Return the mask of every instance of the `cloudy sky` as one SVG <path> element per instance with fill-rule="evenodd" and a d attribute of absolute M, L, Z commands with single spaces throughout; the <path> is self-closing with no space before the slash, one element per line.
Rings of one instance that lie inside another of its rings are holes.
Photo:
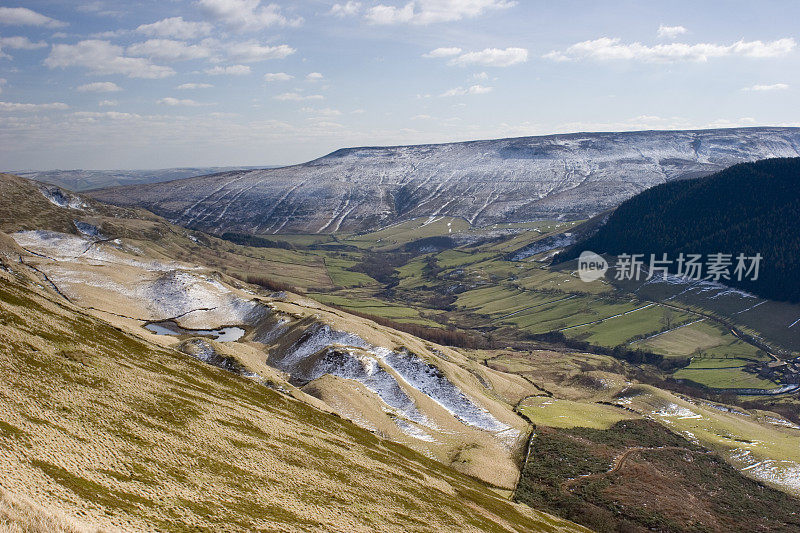
<path fill-rule="evenodd" d="M 765 125 L 800 125 L 800 49 L 800 3 L 795 0 L 648 1 L 636 0 L 365 0 L 357 1 L 303 0 L 69 0 L 0 0 L 0 170 L 67 168 L 153 168 L 179 166 L 288 164 L 308 160 L 345 146 L 425 143 L 581 131 L 694 128 Z"/>

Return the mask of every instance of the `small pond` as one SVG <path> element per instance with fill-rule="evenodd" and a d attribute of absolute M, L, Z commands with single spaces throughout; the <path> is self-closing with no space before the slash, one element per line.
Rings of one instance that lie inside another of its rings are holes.
<path fill-rule="evenodd" d="M 160 322 L 158 323 L 151 323 L 144 326 L 147 330 L 159 335 L 170 335 L 174 336 L 181 335 L 190 335 L 211 337 L 220 342 L 233 342 L 237 341 L 244 336 L 245 332 L 243 328 L 234 326 L 218 328 L 219 329 L 197 330 L 192 330 L 183 328 L 173 322 Z"/>

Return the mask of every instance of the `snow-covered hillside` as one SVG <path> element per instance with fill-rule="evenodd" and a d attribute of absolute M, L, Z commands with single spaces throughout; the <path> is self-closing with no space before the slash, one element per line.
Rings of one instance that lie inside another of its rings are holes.
<path fill-rule="evenodd" d="M 461 217 L 476 225 L 537 219 L 586 217 L 615 206 L 644 189 L 667 181 L 709 174 L 736 163 L 774 157 L 800 157 L 800 128 L 750 128 L 717 130 L 571 134 L 434 145 L 343 149 L 305 164 L 275 169 L 231 172 L 164 183 L 109 189 L 92 193 L 96 198 L 117 204 L 144 206 L 180 224 L 220 233 L 228 231 L 262 234 L 285 232 L 327 232 L 367 230 L 419 216 L 447 215 Z"/>

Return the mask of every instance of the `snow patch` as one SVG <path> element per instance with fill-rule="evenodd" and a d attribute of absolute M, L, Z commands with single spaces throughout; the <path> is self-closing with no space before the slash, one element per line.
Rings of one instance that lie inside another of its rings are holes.
<path fill-rule="evenodd" d="M 675 418 L 679 420 L 688 419 L 701 419 L 704 417 L 688 408 L 672 403 L 660 410 L 653 413 L 655 415 L 664 418 Z"/>
<path fill-rule="evenodd" d="M 266 313 L 266 309 L 259 303 L 238 297 L 229 291 L 224 285 L 209 277 L 177 270 L 173 270 L 164 273 L 154 281 L 141 284 L 136 291 L 138 298 L 147 303 L 148 308 L 162 319 L 172 318 L 178 320 L 180 325 L 186 327 L 190 324 L 198 324 L 202 319 L 202 315 L 213 313 L 219 325 L 229 325 L 254 323 Z"/>
<path fill-rule="evenodd" d="M 278 339 L 285 333 L 288 331 L 288 326 L 291 322 L 291 320 L 285 317 L 280 317 L 276 324 L 272 326 L 269 330 L 261 333 L 254 337 L 253 341 L 266 345 L 270 345 Z"/>
<path fill-rule="evenodd" d="M 73 223 L 78 231 L 84 236 L 101 239 L 105 238 L 97 227 L 91 224 L 82 221 L 74 220 Z"/>
<path fill-rule="evenodd" d="M 157 261 L 141 261 L 122 253 L 105 243 L 101 243 L 82 237 L 51 231 L 38 230 L 15 233 L 11 235 L 20 246 L 57 262 L 48 269 L 52 274 L 51 279 L 57 284 L 86 285 L 117 293 L 143 304 L 153 315 L 152 320 L 159 321 L 174 319 L 183 327 L 210 328 L 254 323 L 267 313 L 267 308 L 260 303 L 239 297 L 220 282 L 208 276 L 187 270 L 178 263 L 164 263 Z M 120 265 L 135 267 L 143 271 L 123 285 L 115 281 L 99 269 L 86 269 L 79 265 L 99 266 Z"/>
<path fill-rule="evenodd" d="M 564 233 L 546 237 L 536 241 L 516 252 L 511 256 L 511 261 L 522 261 L 530 257 L 541 253 L 564 248 L 573 244 L 576 242 L 576 237 L 571 233 Z"/>
<path fill-rule="evenodd" d="M 395 419 L 395 423 L 401 431 L 407 435 L 419 440 L 433 443 L 438 442 L 435 438 L 428 433 L 414 425 L 402 419 Z"/>
<path fill-rule="evenodd" d="M 506 430 L 510 427 L 500 422 L 485 409 L 477 405 L 447 378 L 439 368 L 408 352 L 397 352 L 382 348 L 377 348 L 376 353 L 409 384 L 431 398 L 453 415 L 464 423 L 491 432 Z"/>
<path fill-rule="evenodd" d="M 67 192 L 57 187 L 53 186 L 42 185 L 39 189 L 43 196 L 49 200 L 54 205 L 63 208 L 82 210 L 89 206 L 78 196 Z"/>
<path fill-rule="evenodd" d="M 731 459 L 747 465 L 739 470 L 751 476 L 764 482 L 782 487 L 796 493 L 800 492 L 800 465 L 796 462 L 788 460 L 778 460 L 768 459 L 759 461 L 752 454 L 750 450 L 738 449 L 731 454 Z"/>
<path fill-rule="evenodd" d="M 277 367 L 287 372 L 296 380 L 311 381 L 328 374 L 360 382 L 404 418 L 428 427 L 433 427 L 431 421 L 419 411 L 415 403 L 399 383 L 396 375 L 409 386 L 426 395 L 463 423 L 489 432 L 516 431 L 496 419 L 485 409 L 477 405 L 446 377 L 439 368 L 408 352 L 397 352 L 381 347 L 374 347 L 357 335 L 335 330 L 324 324 L 315 324 L 309 328 L 282 357 L 274 362 Z"/>
<path fill-rule="evenodd" d="M 777 426 L 790 428 L 793 429 L 800 429 L 800 426 L 793 423 L 782 418 L 778 418 L 769 416 L 767 416 L 765 420 L 769 423 Z"/>
<path fill-rule="evenodd" d="M 91 265 L 115 264 L 132 266 L 153 272 L 166 271 L 184 267 L 175 262 L 142 261 L 119 253 L 124 247 L 119 240 L 103 243 L 84 237 L 46 230 L 34 230 L 14 233 L 10 236 L 22 247 L 58 262 L 72 262 L 79 260 Z M 133 251 L 138 251 L 133 247 L 128 248 Z"/>

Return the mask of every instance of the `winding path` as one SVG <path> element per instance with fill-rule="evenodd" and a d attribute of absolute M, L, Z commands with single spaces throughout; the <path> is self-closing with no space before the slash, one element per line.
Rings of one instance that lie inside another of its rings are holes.
<path fill-rule="evenodd" d="M 662 446 L 658 447 L 636 447 L 628 448 L 620 454 L 616 456 L 612 462 L 611 467 L 605 472 L 582 475 L 574 478 L 567 479 L 561 483 L 560 488 L 563 492 L 570 491 L 572 486 L 580 482 L 604 477 L 617 472 L 624 466 L 626 462 L 633 454 L 644 451 L 663 451 L 661 450 L 685 451 L 689 453 L 712 453 L 708 451 L 697 452 L 684 447 L 674 446 Z"/>

